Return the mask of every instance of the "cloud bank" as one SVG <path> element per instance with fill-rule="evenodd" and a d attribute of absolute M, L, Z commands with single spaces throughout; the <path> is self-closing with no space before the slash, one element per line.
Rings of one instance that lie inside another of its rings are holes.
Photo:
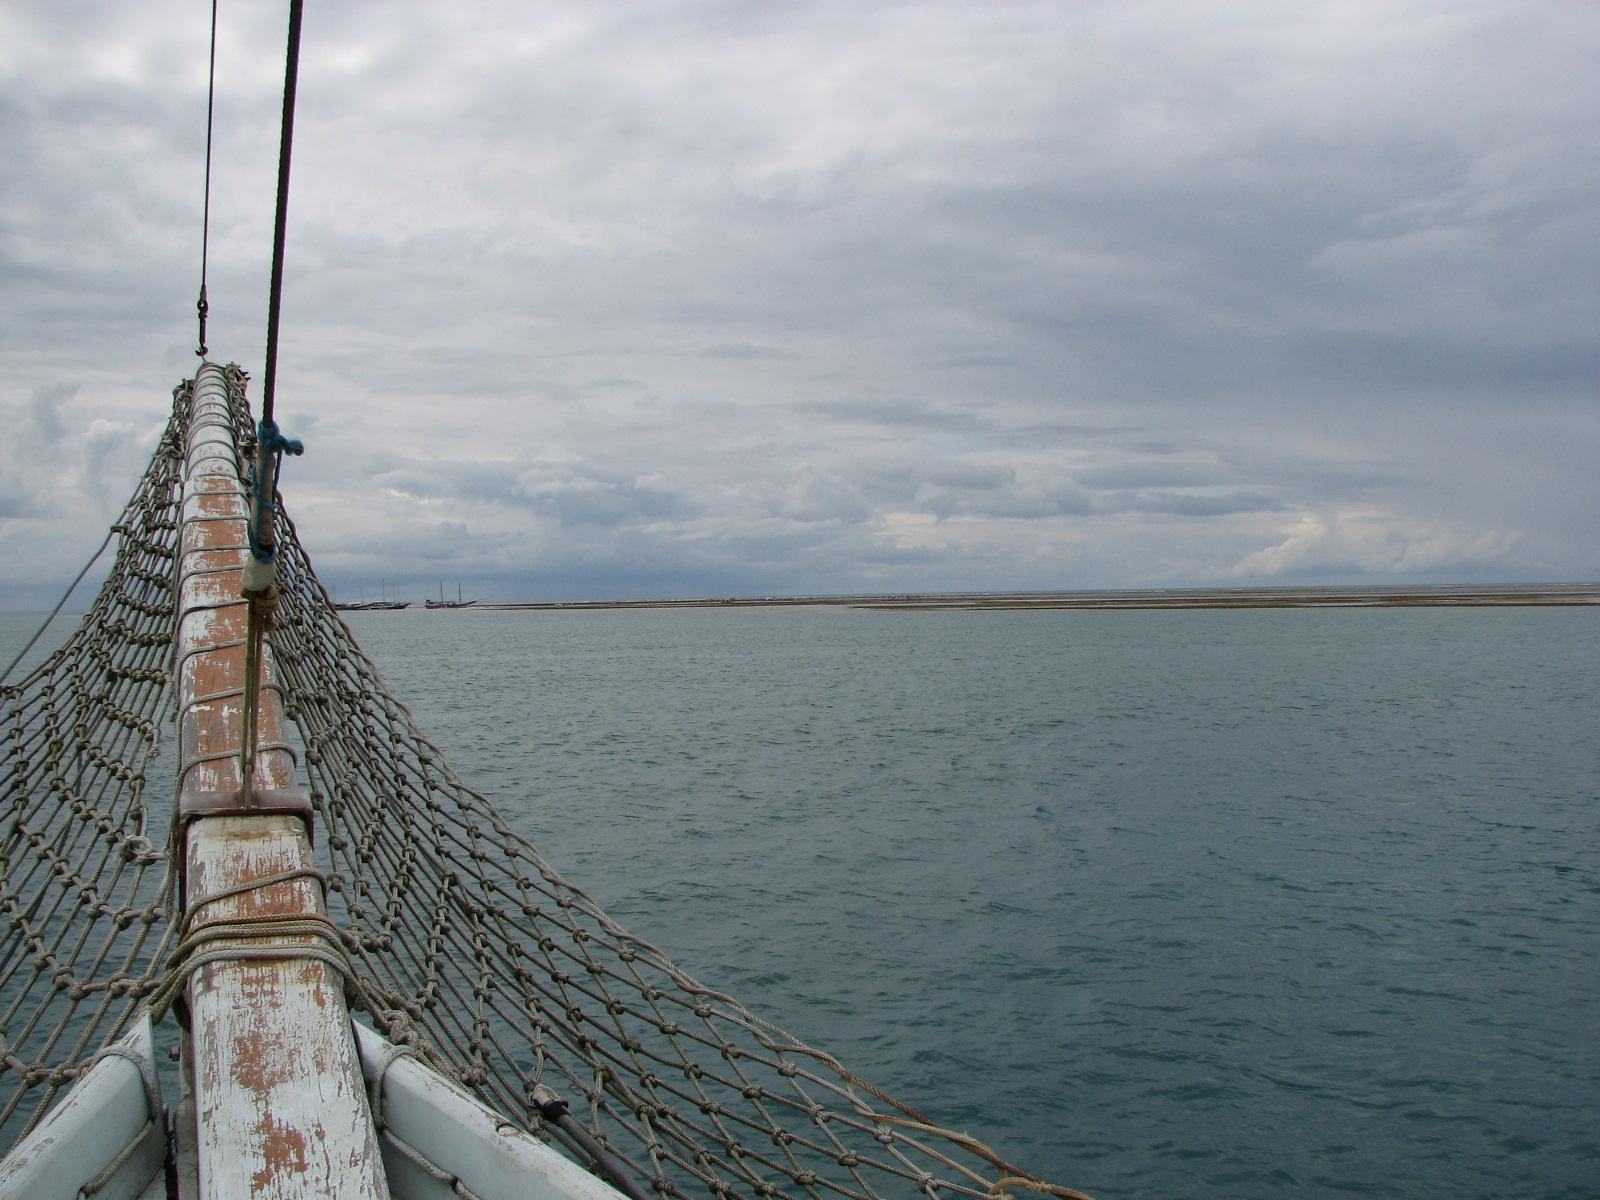
<path fill-rule="evenodd" d="M 286 469 L 285 493 L 324 580 L 343 595 L 389 583 L 419 595 L 456 581 L 490 599 L 1126 586 L 1277 581 L 1596 579 L 1600 303 L 1595 137 L 1600 8 L 1552 2 L 1126 5 L 702 3 L 316 7 L 304 30 L 278 404 L 282 424 L 310 447 Z M 208 28 L 193 6 L 80 3 L 0 13 L 0 145 L 10 166 L 0 200 L 0 413 L 0 606 L 44 604 L 98 542 L 154 444 L 173 383 L 192 371 Z M 265 4 L 226 6 L 221 34 L 210 263 L 212 353 L 260 373 L 284 16 Z"/>

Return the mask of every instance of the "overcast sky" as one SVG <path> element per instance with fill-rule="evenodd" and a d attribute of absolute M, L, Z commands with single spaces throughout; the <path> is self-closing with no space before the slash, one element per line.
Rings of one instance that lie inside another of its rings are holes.
<path fill-rule="evenodd" d="M 443 588 L 495 599 L 1274 583 L 1600 579 L 1600 203 L 1600 4 L 1580 0 L 1024 3 L 985 2 L 313 3 L 305 14 L 277 404 L 281 425 L 309 448 L 285 467 L 283 489 L 318 571 L 341 598 L 375 597 L 382 578 L 414 600 Z M 9 3 L 0 15 L 0 608 L 47 605 L 98 543 L 151 453 L 177 381 L 193 371 L 210 5 L 190 3 Z M 222 1 L 212 213 L 211 354 L 261 375 L 287 5 Z"/>

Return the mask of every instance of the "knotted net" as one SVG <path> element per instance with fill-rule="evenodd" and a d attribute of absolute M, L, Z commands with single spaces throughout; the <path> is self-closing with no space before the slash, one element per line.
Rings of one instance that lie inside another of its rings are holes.
<path fill-rule="evenodd" d="M 14 684 L 0 684 L 0 797 L 5 823 L 0 852 L 0 1129 L 7 1147 L 33 1126 L 92 1054 L 120 1036 L 140 1007 L 144 985 L 160 968 L 169 944 L 169 858 L 164 845 L 172 789 L 158 787 L 153 813 L 146 787 L 160 743 L 160 724 L 169 717 L 175 613 L 173 579 L 178 545 L 182 463 L 177 449 L 188 412 L 188 389 L 180 386 L 162 443 L 112 531 L 118 548 L 110 572 L 84 619 L 60 648 Z"/>
<path fill-rule="evenodd" d="M 1071 1196 L 1009 1165 L 975 1139 L 946 1130 L 682 971 L 663 952 L 619 926 L 458 778 L 385 685 L 332 607 L 287 516 L 280 516 L 280 604 L 270 644 L 285 714 L 298 734 L 329 906 L 350 962 L 351 1006 L 507 1117 L 560 1144 L 566 1136 L 544 1120 L 536 1088 L 551 1088 L 645 1188 L 676 1197 L 982 1196 L 1021 1186 Z M 116 1037 L 162 982 L 171 941 L 168 858 L 144 798 L 161 720 L 170 704 L 179 461 L 169 447 L 180 445 L 192 384 L 178 388 L 168 433 L 119 524 L 117 561 L 87 617 L 63 647 L 4 695 L 6 825 L 0 874 L 0 911 L 7 922 L 0 975 L 0 1030 L 8 1142 L 39 1116 L 97 1048 Z M 243 372 L 228 368 L 236 438 L 250 433 Z"/>

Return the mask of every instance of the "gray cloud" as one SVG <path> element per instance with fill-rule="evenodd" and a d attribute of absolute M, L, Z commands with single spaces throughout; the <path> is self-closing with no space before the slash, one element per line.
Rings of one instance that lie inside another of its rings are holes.
<path fill-rule="evenodd" d="M 20 443 L 38 448 L 51 449 L 60 442 L 66 429 L 59 412 L 61 405 L 75 396 L 79 390 L 79 384 L 66 382 L 37 386 L 33 391 L 28 413 L 31 424 L 29 441 Z"/>
<path fill-rule="evenodd" d="M 881 398 L 844 398 L 798 402 L 794 407 L 799 412 L 833 419 L 837 421 L 889 427 L 909 427 L 950 433 L 975 435 L 992 431 L 992 425 L 980 416 L 971 412 L 948 411 L 923 401 L 885 397 Z"/>
<path fill-rule="evenodd" d="M 1240 0 L 1215 6 L 715 3 L 330 7 L 307 14 L 278 397 L 284 426 L 310 443 L 284 481 L 320 568 L 343 588 L 453 570 L 491 593 L 644 594 L 1187 583 L 1241 579 L 1600 576 L 1595 536 L 1600 245 L 1593 122 L 1600 9 L 1545 0 L 1464 0 L 1441 11 L 1349 0 L 1309 8 Z M 0 148 L 9 163 L 0 226 L 0 416 L 22 435 L 0 453 L 0 580 L 69 578 L 153 445 L 173 382 L 192 369 L 207 27 L 189 8 L 83 2 L 0 14 Z M 283 14 L 265 5 L 223 12 L 211 261 L 212 351 L 260 372 Z M 8 581 L 0 604 L 36 603 Z"/>
<path fill-rule="evenodd" d="M 788 359 L 796 356 L 772 347 L 755 345 L 746 343 L 726 343 L 702 348 L 699 353 L 702 357 L 728 359 Z"/>

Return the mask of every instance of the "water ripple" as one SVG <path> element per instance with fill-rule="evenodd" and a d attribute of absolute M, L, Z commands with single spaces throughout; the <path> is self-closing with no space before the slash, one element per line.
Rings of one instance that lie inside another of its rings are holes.
<path fill-rule="evenodd" d="M 1600 1195 L 1600 1046 L 1592 1021 L 1600 980 L 1599 620 L 1584 611 L 1453 611 L 900 615 L 894 620 L 836 610 L 731 610 L 715 612 L 354 614 L 357 635 L 456 766 L 621 920 L 672 951 L 686 967 L 944 1120 L 986 1135 L 1007 1155 L 1101 1197 L 1152 1196 L 1588 1197 Z"/>

